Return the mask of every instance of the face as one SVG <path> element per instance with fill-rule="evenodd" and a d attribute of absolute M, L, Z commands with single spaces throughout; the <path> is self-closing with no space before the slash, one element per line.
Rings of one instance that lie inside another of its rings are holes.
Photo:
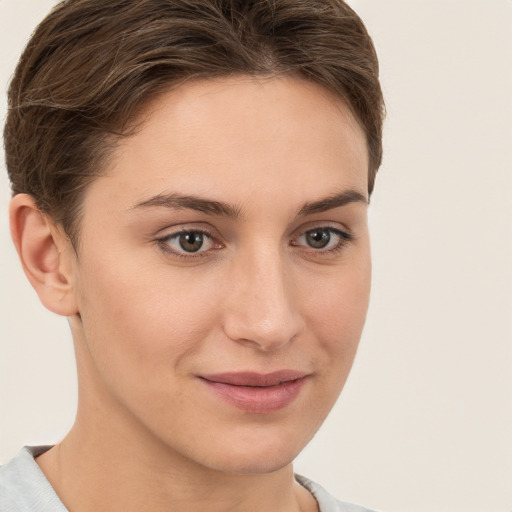
<path fill-rule="evenodd" d="M 370 262 L 367 223 L 367 151 L 364 134 L 346 107 L 322 87 L 296 78 L 259 79 L 241 77 L 219 80 L 190 82 L 158 98 L 149 106 L 139 131 L 116 149 L 108 170 L 90 186 L 84 200 L 78 256 L 72 263 L 74 288 L 80 317 L 72 320 L 78 360 L 80 388 L 79 422 L 102 414 L 102 436 L 129 430 L 134 445 L 150 444 L 185 462 L 216 470 L 247 473 L 270 472 L 288 464 L 314 435 L 339 395 L 351 367 L 365 319 L 370 287 Z"/>

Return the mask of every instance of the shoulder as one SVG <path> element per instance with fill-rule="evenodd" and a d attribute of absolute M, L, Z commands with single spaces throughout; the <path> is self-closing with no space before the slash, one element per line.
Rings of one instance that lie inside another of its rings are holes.
<path fill-rule="evenodd" d="M 300 475 L 295 475 L 296 480 L 304 487 L 312 493 L 318 503 L 320 512 L 376 512 L 359 505 L 339 501 L 326 491 L 323 487 L 309 479 Z"/>
<path fill-rule="evenodd" d="M 10 462 L 0 467 L 0 512 L 30 512 L 34 511 L 43 512 L 68 512 L 57 496 L 55 492 L 35 461 L 34 457 L 48 450 L 51 446 L 41 446 L 37 447 L 23 447 Z"/>

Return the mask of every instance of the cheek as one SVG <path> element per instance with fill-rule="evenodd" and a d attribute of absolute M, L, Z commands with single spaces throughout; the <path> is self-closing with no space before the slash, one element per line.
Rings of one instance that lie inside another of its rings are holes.
<path fill-rule="evenodd" d="M 332 271 L 330 276 L 314 286 L 310 286 L 305 310 L 307 310 L 307 323 L 331 361 L 337 363 L 329 365 L 335 367 L 338 372 L 340 364 L 349 371 L 359 342 L 365 321 L 369 301 L 371 278 L 371 265 L 369 251 L 354 263 Z"/>
<path fill-rule="evenodd" d="M 315 393 L 311 397 L 308 407 L 312 424 L 311 431 L 317 430 L 334 405 L 341 392 L 352 367 L 366 317 L 370 291 L 371 267 L 369 255 L 357 259 L 357 263 L 341 266 L 332 270 L 329 275 L 312 281 L 308 279 L 303 284 L 303 316 L 311 338 L 309 345 L 311 358 L 314 362 L 317 376 Z"/>
<path fill-rule="evenodd" d="M 203 342 L 214 324 L 216 298 L 213 293 L 215 286 L 204 277 L 191 278 L 191 274 L 164 264 L 140 265 L 136 266 L 117 258 L 115 262 L 95 258 L 88 267 L 84 267 L 82 283 L 79 304 L 85 338 L 97 367 L 115 376 L 112 380 L 123 379 L 123 375 L 136 375 L 147 383 L 159 378 L 169 379 L 174 367 L 179 368 L 182 359 L 200 350 Z"/>

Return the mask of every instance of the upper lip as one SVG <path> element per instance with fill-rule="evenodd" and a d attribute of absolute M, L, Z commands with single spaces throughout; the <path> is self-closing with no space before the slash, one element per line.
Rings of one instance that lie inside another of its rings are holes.
<path fill-rule="evenodd" d="M 286 369 L 264 374 L 256 372 L 230 372 L 226 373 L 201 375 L 201 378 L 208 381 L 230 385 L 241 386 L 264 387 L 275 386 L 285 382 L 292 381 L 305 377 L 308 373 L 295 370 L 290 370 Z"/>

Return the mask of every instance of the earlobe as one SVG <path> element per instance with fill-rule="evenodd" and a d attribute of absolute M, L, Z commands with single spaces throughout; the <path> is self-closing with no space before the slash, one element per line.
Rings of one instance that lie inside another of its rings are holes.
<path fill-rule="evenodd" d="M 77 314 L 77 308 L 73 284 L 71 259 L 74 255 L 70 241 L 57 226 L 53 225 L 49 218 L 38 209 L 32 196 L 25 194 L 17 194 L 12 198 L 10 208 L 10 225 L 12 237 L 25 273 L 44 306 L 48 309 L 60 315 L 69 316 Z"/>

